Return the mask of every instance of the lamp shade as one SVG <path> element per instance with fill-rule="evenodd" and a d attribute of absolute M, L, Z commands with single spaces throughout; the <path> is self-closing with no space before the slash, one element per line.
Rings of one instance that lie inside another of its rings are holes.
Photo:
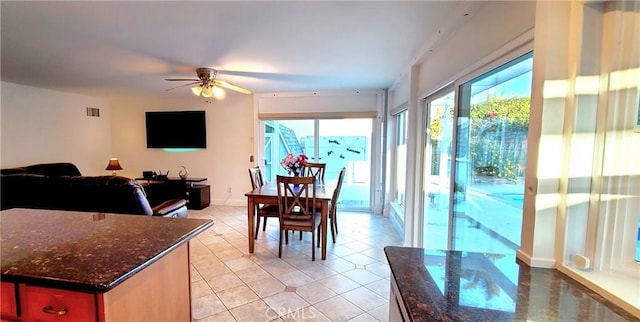
<path fill-rule="evenodd" d="M 217 86 L 213 86 L 212 92 L 213 90 L 213 96 L 218 99 L 224 98 L 225 94 L 224 90 L 221 88 Z"/>
<path fill-rule="evenodd" d="M 114 175 L 116 172 L 114 171 L 118 170 L 122 170 L 123 169 L 120 164 L 118 158 L 110 158 L 110 159 L 106 168 L 104 169 L 107 170 L 112 170 Z"/>
<path fill-rule="evenodd" d="M 201 85 L 197 85 L 193 87 L 192 86 L 192 91 L 196 96 L 200 96 L 200 93 L 201 95 L 203 89 Z"/>
<path fill-rule="evenodd" d="M 212 86 L 205 86 L 202 91 L 201 95 L 204 97 L 208 98 L 213 96 L 213 91 Z"/>

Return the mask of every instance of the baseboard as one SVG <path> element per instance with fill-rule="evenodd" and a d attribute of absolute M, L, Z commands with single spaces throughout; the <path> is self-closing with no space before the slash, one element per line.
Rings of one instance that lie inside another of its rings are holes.
<path fill-rule="evenodd" d="M 404 216 L 403 210 L 398 204 L 394 203 L 388 203 L 388 209 L 386 212 L 388 217 L 389 217 L 392 224 L 396 229 L 401 236 L 404 236 L 404 229 L 405 229 L 403 220 Z M 402 219 L 401 220 L 400 215 L 403 215 Z"/>
<path fill-rule="evenodd" d="M 246 198 L 242 199 L 212 199 L 211 202 L 212 205 L 225 206 L 242 206 L 247 207 L 247 202 Z"/>
<path fill-rule="evenodd" d="M 531 267 L 548 268 L 555 268 L 556 262 L 554 259 L 550 258 L 536 258 L 532 257 L 525 253 L 520 250 L 519 249 L 516 253 L 516 257 L 520 260 L 526 264 Z"/>

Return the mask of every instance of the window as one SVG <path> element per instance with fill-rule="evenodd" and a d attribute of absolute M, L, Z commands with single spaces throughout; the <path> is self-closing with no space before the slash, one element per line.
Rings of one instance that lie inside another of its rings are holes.
<path fill-rule="evenodd" d="M 448 249 L 449 236 L 450 200 L 451 160 L 451 153 L 453 128 L 454 93 L 450 88 L 443 93 L 427 100 L 426 125 L 427 129 L 426 133 L 423 171 L 424 175 L 423 184 L 423 198 L 424 228 L 423 247 L 429 249 Z"/>
<path fill-rule="evenodd" d="M 403 111 L 395 115 L 396 125 L 396 138 L 395 173 L 396 177 L 395 198 L 398 205 L 404 207 L 406 200 L 406 173 L 407 141 L 408 130 L 407 123 L 407 117 L 408 111 L 404 109 Z"/>

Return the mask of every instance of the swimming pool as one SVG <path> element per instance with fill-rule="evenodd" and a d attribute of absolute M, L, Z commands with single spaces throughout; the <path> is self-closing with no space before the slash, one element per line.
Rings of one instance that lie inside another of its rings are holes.
<path fill-rule="evenodd" d="M 490 193 L 489 196 L 506 202 L 510 204 L 515 206 L 522 207 L 524 202 L 524 194 L 522 193 Z"/>

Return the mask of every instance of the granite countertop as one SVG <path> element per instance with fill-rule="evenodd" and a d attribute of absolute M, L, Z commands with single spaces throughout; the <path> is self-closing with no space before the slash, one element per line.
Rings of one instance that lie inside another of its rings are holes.
<path fill-rule="evenodd" d="M 393 278 L 397 286 L 410 321 L 610 321 L 639 321 L 639 319 L 609 302 L 596 293 L 554 269 L 533 268 L 517 260 L 514 255 L 435 250 L 417 248 L 388 246 L 384 248 L 390 267 Z"/>
<path fill-rule="evenodd" d="M 33 285 L 46 286 L 79 291 L 102 292 L 108 291 L 177 247 L 187 242 L 198 234 L 212 226 L 214 221 L 204 219 L 172 218 L 132 215 L 32 209 L 11 209 L 0 212 L 1 274 L 2 281 L 27 282 Z"/>

